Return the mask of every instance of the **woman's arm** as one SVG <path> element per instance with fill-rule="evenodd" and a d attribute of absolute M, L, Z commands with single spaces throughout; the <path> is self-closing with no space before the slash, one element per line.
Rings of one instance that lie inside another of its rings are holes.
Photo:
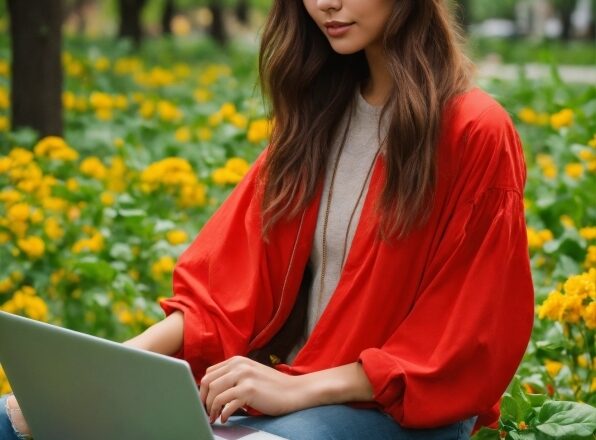
<path fill-rule="evenodd" d="M 306 407 L 349 402 L 365 402 L 373 400 L 373 390 L 370 382 L 360 362 L 355 362 L 344 365 L 307 374 L 300 376 L 304 389 L 303 394 L 306 399 Z"/>
<path fill-rule="evenodd" d="M 150 327 L 140 334 L 133 338 L 123 342 L 123 345 L 171 356 L 181 348 L 183 340 L 183 327 L 184 317 L 182 311 L 175 311 L 166 318 Z"/>

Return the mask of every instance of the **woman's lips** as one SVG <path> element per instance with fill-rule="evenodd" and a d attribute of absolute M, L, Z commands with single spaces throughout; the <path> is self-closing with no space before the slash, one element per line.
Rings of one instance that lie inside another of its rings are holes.
<path fill-rule="evenodd" d="M 332 37 L 339 37 L 343 35 L 347 32 L 348 32 L 353 23 L 350 24 L 349 24 L 338 26 L 328 26 L 326 27 L 328 35 Z"/>

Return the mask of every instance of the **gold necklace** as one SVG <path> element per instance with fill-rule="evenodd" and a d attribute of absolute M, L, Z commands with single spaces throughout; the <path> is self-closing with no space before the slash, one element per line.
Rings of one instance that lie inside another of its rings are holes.
<path fill-rule="evenodd" d="M 348 122 L 341 145 L 337 154 L 332 175 L 323 225 L 322 252 L 322 262 L 320 284 L 317 305 L 317 319 L 319 319 L 321 310 L 321 304 L 324 288 L 324 279 L 327 263 L 327 227 L 335 177 L 340 157 L 344 147 L 351 120 L 351 113 Z M 381 148 L 379 145 L 372 161 L 354 207 L 352 211 L 345 235 L 342 258 L 340 265 L 340 279 L 346 254 L 348 235 L 355 212 L 358 206 L 371 173 Z"/>

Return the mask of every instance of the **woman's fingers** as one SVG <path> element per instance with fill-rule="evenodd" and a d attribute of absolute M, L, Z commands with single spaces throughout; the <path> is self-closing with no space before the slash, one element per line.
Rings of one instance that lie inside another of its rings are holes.
<path fill-rule="evenodd" d="M 204 375 L 200 383 L 199 391 L 201 400 L 204 405 L 206 404 L 208 395 L 211 389 L 212 383 L 224 375 L 228 372 L 228 367 L 227 369 L 225 365 L 217 369 L 214 369 Z"/>
<path fill-rule="evenodd" d="M 227 373 L 216 379 L 211 382 L 208 387 L 205 403 L 207 411 L 211 412 L 214 400 L 222 393 L 234 387 L 237 383 L 237 379 L 236 375 L 232 372 L 227 372 Z"/>
<path fill-rule="evenodd" d="M 228 418 L 238 410 L 244 406 L 241 400 L 240 399 L 236 399 L 234 400 L 233 400 L 223 407 L 223 409 L 221 412 L 221 422 L 224 423 L 228 420 Z"/>
<path fill-rule="evenodd" d="M 233 402 L 240 402 L 240 406 L 238 408 L 244 404 L 238 397 L 239 391 L 237 386 L 232 388 L 228 389 L 215 397 L 209 411 L 210 421 L 212 423 L 214 422 L 222 411 L 225 405 L 230 404 Z"/>

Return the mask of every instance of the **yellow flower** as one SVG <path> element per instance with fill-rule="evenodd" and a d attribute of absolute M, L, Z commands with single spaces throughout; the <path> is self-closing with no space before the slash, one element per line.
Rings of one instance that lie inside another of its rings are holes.
<path fill-rule="evenodd" d="M 17 244 L 20 249 L 27 254 L 28 257 L 32 259 L 36 259 L 40 257 L 44 254 L 45 250 L 45 245 L 44 241 L 40 238 L 36 236 L 30 236 L 18 240 Z"/>
<path fill-rule="evenodd" d="M 104 192 L 100 195 L 100 199 L 101 203 L 105 206 L 110 206 L 114 204 L 115 200 L 113 194 L 109 192 Z"/>
<path fill-rule="evenodd" d="M 592 330 L 596 329 L 596 301 L 592 301 L 591 303 L 586 306 L 582 313 L 582 317 L 587 327 Z"/>
<path fill-rule="evenodd" d="M 594 153 L 590 150 L 586 149 L 582 149 L 578 154 L 578 155 L 583 161 L 588 162 L 594 158 Z"/>
<path fill-rule="evenodd" d="M 61 212 L 65 211 L 68 205 L 66 200 L 55 197 L 49 197 L 49 198 L 42 200 L 42 205 L 44 209 L 57 212 Z"/>
<path fill-rule="evenodd" d="M 551 360 L 547 359 L 545 362 L 545 367 L 548 373 L 551 377 L 554 377 L 558 374 L 561 369 L 563 365 L 561 362 Z"/>
<path fill-rule="evenodd" d="M 108 93 L 98 92 L 94 91 L 96 92 L 92 92 L 89 98 L 89 101 L 92 107 L 96 110 L 103 109 L 108 110 L 112 110 L 113 106 L 112 98 Z"/>
<path fill-rule="evenodd" d="M 108 121 L 112 119 L 113 117 L 113 113 L 111 109 L 105 109 L 101 108 L 103 109 L 97 109 L 95 113 L 97 119 L 103 121 Z"/>
<path fill-rule="evenodd" d="M 559 320 L 573 324 L 578 323 L 581 317 L 582 311 L 583 311 L 582 298 L 581 296 L 565 296 L 563 307 L 562 311 L 560 313 Z"/>
<path fill-rule="evenodd" d="M 126 96 L 122 95 L 116 95 L 112 97 L 112 103 L 114 107 L 120 110 L 125 110 L 128 105 L 128 99 Z"/>
<path fill-rule="evenodd" d="M 9 278 L 3 278 L 5 279 L 0 279 L 0 294 L 2 294 L 6 293 L 12 289 L 13 287 L 13 283 L 11 279 Z"/>
<path fill-rule="evenodd" d="M 265 119 L 258 119 L 251 122 L 248 129 L 247 137 L 250 142 L 255 144 L 268 139 L 270 137 L 272 128 L 272 124 L 269 120 Z"/>
<path fill-rule="evenodd" d="M 244 115 L 237 113 L 236 113 L 229 118 L 230 122 L 235 126 L 240 129 L 242 129 L 246 128 L 248 121 L 248 120 Z"/>
<path fill-rule="evenodd" d="M 125 143 L 123 139 L 121 138 L 116 138 L 113 143 L 114 143 L 114 146 L 119 149 L 123 147 L 124 147 Z"/>
<path fill-rule="evenodd" d="M 567 296 L 577 296 L 582 298 L 591 297 L 596 299 L 596 284 L 588 273 L 583 273 L 583 274 L 571 276 L 568 278 L 564 284 L 564 290 Z"/>
<path fill-rule="evenodd" d="M 246 160 L 242 158 L 238 157 L 234 157 L 227 160 L 225 167 L 232 172 L 237 174 L 243 176 L 249 171 L 250 166 Z"/>
<path fill-rule="evenodd" d="M 185 126 L 178 128 L 175 132 L 174 136 L 177 141 L 184 143 L 189 142 L 191 139 L 191 131 L 189 127 Z"/>
<path fill-rule="evenodd" d="M 151 101 L 143 101 L 139 110 L 139 114 L 144 118 L 146 119 L 150 119 L 154 115 L 155 111 L 155 103 Z"/>
<path fill-rule="evenodd" d="M 564 127 L 568 127 L 573 124 L 574 114 L 573 110 L 566 108 L 555 114 L 551 115 L 550 120 L 551 125 L 556 131 Z"/>
<path fill-rule="evenodd" d="M 30 219 L 33 224 L 37 224 L 42 222 L 44 218 L 44 216 L 40 209 L 35 209 L 31 211 Z"/>
<path fill-rule="evenodd" d="M 9 242 L 10 240 L 10 236 L 8 233 L 4 232 L 0 232 L 0 244 L 5 244 Z"/>
<path fill-rule="evenodd" d="M 207 141 L 211 139 L 213 135 L 211 129 L 210 129 L 206 127 L 202 127 L 197 130 L 196 134 L 199 140 L 203 141 Z"/>
<path fill-rule="evenodd" d="M 568 176 L 573 179 L 577 179 L 581 177 L 583 173 L 584 169 L 582 164 L 580 163 L 570 163 L 565 166 L 565 171 Z"/>
<path fill-rule="evenodd" d="M 9 95 L 6 88 L 2 87 L 1 89 L 0 87 L 0 109 L 8 109 L 10 106 L 10 100 Z"/>
<path fill-rule="evenodd" d="M 208 117 L 208 124 L 213 127 L 214 127 L 220 124 L 223 120 L 223 115 L 219 112 L 215 112 Z"/>
<path fill-rule="evenodd" d="M 168 232 L 167 232 L 166 236 L 169 243 L 173 245 L 178 245 L 187 242 L 188 238 L 188 236 L 186 232 L 182 230 L 173 230 Z"/>
<path fill-rule="evenodd" d="M 579 232 L 580 236 L 587 240 L 592 240 L 596 239 L 596 226 L 591 226 L 593 227 L 585 227 L 580 229 Z"/>
<path fill-rule="evenodd" d="M 42 157 L 46 157 L 55 160 L 59 160 L 72 161 L 78 159 L 78 154 L 74 149 L 70 148 L 63 138 L 55 136 L 47 136 L 39 141 L 34 148 L 35 155 Z"/>
<path fill-rule="evenodd" d="M 582 355 L 578 355 L 576 359 L 578 364 L 581 368 L 588 368 L 589 362 L 589 356 L 587 359 L 587 354 L 580 354 Z"/>
<path fill-rule="evenodd" d="M 234 104 L 229 102 L 225 102 L 220 108 L 219 112 L 222 116 L 223 118 L 228 119 L 233 116 L 236 112 L 236 108 Z"/>
<path fill-rule="evenodd" d="M 594 148 L 596 148 L 596 133 L 590 141 L 588 141 L 588 145 Z"/>
<path fill-rule="evenodd" d="M 0 191 L 0 202 L 2 202 L 8 205 L 18 202 L 21 198 L 21 194 L 17 191 L 10 189 L 5 189 L 2 191 Z"/>
<path fill-rule="evenodd" d="M 519 111 L 518 115 L 521 121 L 528 124 L 534 124 L 536 123 L 538 119 L 538 115 L 537 114 L 533 109 L 528 107 L 524 107 Z"/>
<path fill-rule="evenodd" d="M 14 222 L 23 222 L 28 221 L 31 210 L 27 203 L 18 203 L 11 206 L 7 211 L 6 216 L 9 221 Z"/>
<path fill-rule="evenodd" d="M 34 157 L 33 153 L 29 151 L 18 147 L 11 150 L 9 154 L 10 159 L 12 159 L 12 164 L 14 165 L 23 166 L 29 164 L 33 161 Z"/>
<path fill-rule="evenodd" d="M 194 91 L 193 95 L 196 101 L 200 103 L 204 103 L 207 102 L 212 99 L 212 94 L 208 89 L 200 88 Z"/>
<path fill-rule="evenodd" d="M 211 177 L 213 182 L 218 185 L 222 185 L 222 186 L 228 183 L 228 175 L 229 171 L 224 168 L 218 168 L 212 172 Z"/>
<path fill-rule="evenodd" d="M 587 268 L 595 267 L 596 269 L 596 246 L 593 245 L 588 247 L 585 261 L 584 262 L 584 266 Z"/>
<path fill-rule="evenodd" d="M 0 76 L 8 77 L 9 75 L 9 63 L 5 60 L 1 59 L 3 60 L 0 60 Z"/>
<path fill-rule="evenodd" d="M 106 168 L 99 158 L 93 156 L 87 158 L 82 162 L 80 166 L 80 170 L 83 174 L 96 179 L 101 180 L 105 178 L 107 172 Z"/>
<path fill-rule="evenodd" d="M 44 226 L 44 230 L 46 234 L 49 238 L 54 240 L 58 240 L 63 237 L 64 231 L 61 226 L 58 220 L 53 217 L 49 217 L 45 222 Z"/>
<path fill-rule="evenodd" d="M 8 118 L 5 116 L 0 116 L 0 132 L 6 132 L 9 130 L 10 126 L 10 124 Z"/>
<path fill-rule="evenodd" d="M 563 215 L 560 217 L 560 221 L 562 225 L 566 228 L 574 228 L 575 226 L 575 224 L 572 218 L 568 215 Z"/>
<path fill-rule="evenodd" d="M 48 313 L 48 308 L 45 302 L 41 298 L 37 296 L 34 288 L 30 286 L 24 286 L 15 292 L 12 298 L 1 306 L 0 308 L 6 312 L 14 314 L 19 313 L 24 313 L 32 319 L 46 321 Z"/>
<path fill-rule="evenodd" d="M 165 275 L 169 274 L 174 270 L 175 262 L 173 258 L 169 256 L 163 256 L 157 261 L 152 265 L 151 269 L 153 276 L 157 279 L 161 279 Z"/>
<path fill-rule="evenodd" d="M 550 292 L 547 298 L 538 308 L 539 318 L 542 319 L 546 318 L 552 320 L 558 320 L 560 314 L 563 308 L 564 302 L 564 296 L 560 291 L 555 290 Z"/>
<path fill-rule="evenodd" d="M 551 231 L 547 229 L 542 230 L 538 231 L 533 228 L 529 227 L 527 229 L 528 244 L 530 249 L 541 249 L 545 243 L 553 239 L 553 235 Z"/>
<path fill-rule="evenodd" d="M 72 252 L 76 253 L 89 252 L 100 252 L 104 247 L 104 241 L 103 236 L 98 232 L 94 232 L 91 237 L 83 239 L 78 240 L 71 248 Z"/>
<path fill-rule="evenodd" d="M 175 105 L 168 101 L 163 100 L 158 102 L 158 112 L 161 119 L 165 121 L 171 122 L 180 119 L 182 116 L 182 112 Z"/>
<path fill-rule="evenodd" d="M 0 366 L 0 395 L 3 395 L 11 393 L 11 387 L 2 368 Z"/>
<path fill-rule="evenodd" d="M 66 182 L 66 186 L 69 191 L 74 192 L 78 191 L 79 188 L 79 184 L 76 178 L 69 178 Z"/>
<path fill-rule="evenodd" d="M 107 71 L 110 67 L 110 60 L 107 58 L 102 56 L 96 60 L 95 61 L 94 65 L 95 69 L 101 72 L 103 72 Z"/>

